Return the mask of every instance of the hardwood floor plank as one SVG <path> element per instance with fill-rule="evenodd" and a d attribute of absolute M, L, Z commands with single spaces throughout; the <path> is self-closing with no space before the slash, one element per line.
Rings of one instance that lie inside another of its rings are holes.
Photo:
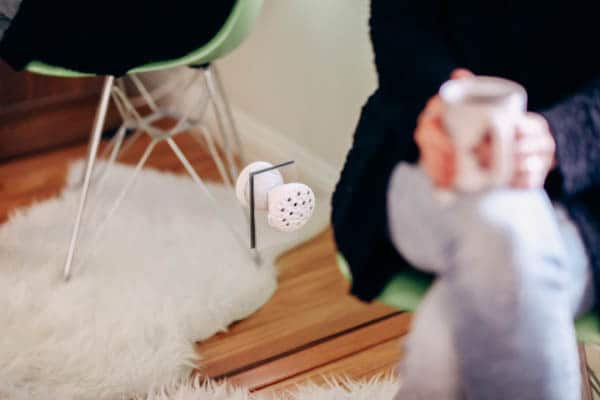
<path fill-rule="evenodd" d="M 281 382 L 289 380 L 294 377 L 323 367 L 396 338 L 403 336 L 408 331 L 411 315 L 404 313 L 385 318 L 348 331 L 336 336 L 327 338 L 314 345 L 273 360 L 265 364 L 256 366 L 251 369 L 229 377 L 228 380 L 234 384 L 256 390 Z"/>
<path fill-rule="evenodd" d="M 199 372 L 212 377 L 227 375 L 245 365 L 255 364 L 286 351 L 382 317 L 394 314 L 396 311 L 390 307 L 380 304 L 365 305 L 348 294 L 348 284 L 340 274 L 335 263 L 335 252 L 332 240 L 332 233 L 328 231 L 301 247 L 293 250 L 281 257 L 277 264 L 280 273 L 278 290 L 270 301 L 253 316 L 233 326 L 229 332 L 217 335 L 198 345 L 199 352 L 207 358 L 204 365 Z"/>
<path fill-rule="evenodd" d="M 396 367 L 403 354 L 402 347 L 403 339 L 394 338 L 370 348 L 368 348 L 344 358 L 334 361 L 315 369 L 289 378 L 275 384 L 263 387 L 256 391 L 262 394 L 274 394 L 292 391 L 299 385 L 303 385 L 311 383 L 318 385 L 326 385 L 333 379 L 338 379 L 349 378 L 360 381 L 367 380 L 379 376 L 386 376 L 395 373 Z"/>
<path fill-rule="evenodd" d="M 580 368 L 582 379 L 582 400 L 593 400 L 592 390 L 590 382 L 590 379 L 588 371 L 588 365 L 586 352 L 585 348 L 585 344 L 581 343 L 578 346 L 579 357 L 580 361 Z"/>

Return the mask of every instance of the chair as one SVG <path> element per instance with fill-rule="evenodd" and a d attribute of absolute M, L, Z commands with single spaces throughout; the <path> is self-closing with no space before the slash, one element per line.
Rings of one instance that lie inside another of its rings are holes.
<path fill-rule="evenodd" d="M 191 177 L 209 199 L 214 210 L 221 218 L 236 242 L 245 249 L 249 249 L 242 237 L 226 223 L 219 206 L 202 180 L 173 139 L 174 135 L 194 127 L 202 126 L 203 118 L 192 118 L 189 113 L 182 113 L 161 109 L 137 75 L 146 72 L 163 70 L 180 66 L 189 66 L 197 69 L 199 74 L 186 86 L 190 87 L 198 79 L 204 79 L 208 91 L 208 101 L 202 105 L 202 116 L 211 103 L 214 109 L 227 165 L 222 161 L 211 134 L 203 127 L 204 139 L 224 182 L 233 190 L 232 182 L 237 175 L 237 168 L 234 157 L 236 151 L 243 163 L 242 148 L 235 124 L 216 68 L 211 63 L 235 49 L 247 36 L 261 9 L 263 0 L 237 0 L 229 16 L 214 38 L 200 48 L 178 59 L 159 61 L 137 67 L 129 71 L 127 75 L 138 90 L 144 104 L 151 110 L 148 115 L 141 116 L 127 94 L 124 82 L 120 79 L 116 81 L 114 75 L 105 77 L 100 99 L 91 133 L 82 184 L 82 189 L 64 269 L 64 280 L 70 280 L 80 230 L 92 179 L 97 191 L 106 177 L 110 166 L 117 158 L 121 150 L 127 147 L 143 133 L 147 133 L 151 140 L 130 178 L 109 209 L 105 222 L 112 216 L 129 191 L 142 168 L 158 142 L 165 141 L 170 147 Z M 110 154 L 106 167 L 98 179 L 92 176 L 107 112 L 111 97 L 123 119 L 123 123 L 107 147 Z M 28 71 L 39 74 L 67 78 L 92 76 L 93 75 L 33 61 L 26 67 Z M 163 117 L 174 117 L 177 121 L 175 127 L 165 130 L 152 124 Z M 127 129 L 136 131 L 124 146 Z M 102 230 L 103 226 L 95 228 L 97 236 Z"/>
<path fill-rule="evenodd" d="M 377 298 L 378 301 L 402 311 L 413 312 L 416 310 L 433 280 L 430 275 L 414 270 L 406 270 L 397 273 L 385 287 L 381 293 Z M 600 318 L 594 313 L 588 313 L 579 318 L 575 323 L 577 338 L 581 343 L 600 344 Z M 350 269 L 346 261 L 342 255 L 338 253 L 336 257 L 339 270 L 346 280 L 351 281 L 352 277 Z M 590 375 L 592 383 L 592 387 L 600 392 L 600 387 L 598 379 L 593 371 L 587 365 L 587 370 Z"/>

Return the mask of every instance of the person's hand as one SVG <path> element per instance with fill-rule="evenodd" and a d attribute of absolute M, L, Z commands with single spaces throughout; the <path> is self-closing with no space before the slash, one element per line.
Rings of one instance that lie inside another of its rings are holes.
<path fill-rule="evenodd" d="M 548 174 L 555 162 L 555 144 L 546 120 L 540 114 L 532 113 L 527 113 L 518 125 L 515 134 L 514 159 L 514 172 L 509 186 L 524 189 L 542 187 Z M 441 100 L 437 94 L 429 100 L 425 108 L 418 118 L 417 127 L 415 131 L 415 140 L 420 150 L 420 163 L 435 185 L 442 188 L 448 188 L 453 184 L 456 172 L 455 151 L 452 140 L 444 129 L 442 119 L 442 105 Z M 492 137 L 488 134 L 473 151 L 478 158 L 480 167 L 484 169 L 492 168 Z M 469 70 L 459 69 L 452 73 L 451 79 L 457 79 L 474 76 Z"/>
<path fill-rule="evenodd" d="M 525 189 L 542 187 L 548 174 L 554 163 L 555 151 L 555 143 L 546 120 L 538 113 L 527 113 L 518 124 L 515 134 L 514 157 L 514 172 L 510 183 L 512 187 Z M 488 135 L 475 150 L 481 168 L 490 168 L 492 164 L 492 137 Z"/>
<path fill-rule="evenodd" d="M 451 186 L 454 180 L 456 171 L 455 152 L 453 142 L 445 130 L 442 123 L 442 104 L 439 95 L 435 95 L 429 100 L 425 108 L 418 118 L 417 125 L 415 132 L 415 139 L 420 151 L 420 163 L 435 185 L 444 188 Z M 473 76 L 472 72 L 462 69 L 457 69 L 451 74 L 451 79 L 458 79 Z"/>

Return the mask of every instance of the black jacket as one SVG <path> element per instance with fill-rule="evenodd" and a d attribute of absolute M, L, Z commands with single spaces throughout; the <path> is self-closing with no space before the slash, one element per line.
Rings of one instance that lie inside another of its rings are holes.
<path fill-rule="evenodd" d="M 96 1 L 74 0 L 24 0 L 17 14 L 0 43 L 0 56 L 17 70 L 23 69 L 30 61 L 35 60 L 79 71 L 100 74 L 123 75 L 127 70 L 151 62 L 178 58 L 202 46 L 215 36 L 232 10 L 235 0 L 204 1 L 176 0 L 108 0 Z"/>
<path fill-rule="evenodd" d="M 394 273 L 411 265 L 392 247 L 387 228 L 386 191 L 392 169 L 401 160 L 412 162 L 418 161 L 418 150 L 413 139 L 417 115 L 454 68 L 465 67 L 477 74 L 501 76 L 520 82 L 529 92 L 529 109 L 542 113 L 548 121 L 557 144 L 558 168 L 550 174 L 545 186 L 551 198 L 565 206 L 581 232 L 592 264 L 599 296 L 600 248 L 600 57 L 598 53 L 597 2 L 584 0 L 516 0 L 494 1 L 468 0 L 372 0 L 370 26 L 380 86 L 365 105 L 333 199 L 332 221 L 338 247 L 347 260 L 354 276 L 352 292 L 363 300 L 371 300 L 378 295 Z"/>

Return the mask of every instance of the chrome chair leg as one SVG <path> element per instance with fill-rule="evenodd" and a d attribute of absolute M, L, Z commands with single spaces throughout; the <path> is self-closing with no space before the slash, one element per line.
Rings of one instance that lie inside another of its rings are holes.
<path fill-rule="evenodd" d="M 114 83 L 114 76 L 109 76 L 105 78 L 100 101 L 96 114 L 90 141 L 84 175 L 83 185 L 70 243 L 64 268 L 63 276 L 66 281 L 70 280 L 73 258 L 79 234 L 83 213 L 84 213 L 94 165 L 96 158 L 104 124 L 109 104 L 111 90 Z"/>
<path fill-rule="evenodd" d="M 98 175 L 98 178 L 92 178 L 97 179 L 97 183 L 98 187 L 101 187 L 105 179 L 108 174 L 110 168 L 114 163 L 118 156 L 127 130 L 124 122 L 117 131 L 113 138 L 110 141 L 103 150 L 103 151 L 99 158 L 102 159 L 107 159 L 105 164 L 101 171 L 97 174 L 94 174 L 91 176 Z"/>
<path fill-rule="evenodd" d="M 222 161 L 217 148 L 214 142 L 212 134 L 205 125 L 199 127 L 201 134 L 205 141 L 210 154 L 214 161 L 216 165 L 218 171 L 225 185 L 230 188 L 234 187 L 233 183 L 231 179 L 227 173 L 225 166 Z"/>
<path fill-rule="evenodd" d="M 243 147 L 237 126 L 231 110 L 231 107 L 227 97 L 221 77 L 217 67 L 214 63 L 211 66 L 213 74 L 215 79 L 219 97 L 225 108 L 225 112 L 228 122 L 231 131 L 238 156 L 242 165 L 246 165 L 247 161 L 244 154 Z"/>
<path fill-rule="evenodd" d="M 127 153 L 127 152 L 137 140 L 141 138 L 144 134 L 143 130 L 139 129 L 136 129 L 127 140 L 123 143 L 118 155 L 117 154 L 117 159 L 122 155 Z"/>
<path fill-rule="evenodd" d="M 213 196 L 208 188 L 189 161 L 180 148 L 171 137 L 170 137 L 165 139 L 165 140 L 192 179 L 205 195 L 211 207 L 220 220 L 224 227 L 229 231 L 233 238 L 239 245 L 241 249 L 247 252 L 248 246 L 246 242 L 239 232 L 234 229 L 228 221 L 228 219 L 222 211 L 218 202 Z"/>
<path fill-rule="evenodd" d="M 101 152 L 99 156 L 99 158 L 104 159 L 108 159 L 112 154 L 115 150 L 114 149 L 119 139 L 120 135 L 125 133 L 126 129 L 126 125 L 123 122 L 115 134 L 104 147 Z"/>
<path fill-rule="evenodd" d="M 228 164 L 230 176 L 234 182 L 237 178 L 238 174 L 238 169 L 235 162 L 234 153 L 230 140 L 229 132 L 225 122 L 227 113 L 224 109 L 223 102 L 223 98 L 220 93 L 218 83 L 212 66 L 208 64 L 203 70 L 209 94 L 216 118 L 219 132 L 221 134 L 223 149 L 225 153 L 225 157 Z"/>
<path fill-rule="evenodd" d="M 100 224 L 97 226 L 90 242 L 92 245 L 81 257 L 80 266 L 85 264 L 88 259 L 94 255 L 98 248 L 99 240 L 113 216 L 117 211 L 133 187 L 142 169 L 145 165 L 147 161 L 159 140 L 154 139 L 147 145 L 146 149 L 136 165 L 130 177 L 120 191 L 105 215 L 102 216 Z"/>

